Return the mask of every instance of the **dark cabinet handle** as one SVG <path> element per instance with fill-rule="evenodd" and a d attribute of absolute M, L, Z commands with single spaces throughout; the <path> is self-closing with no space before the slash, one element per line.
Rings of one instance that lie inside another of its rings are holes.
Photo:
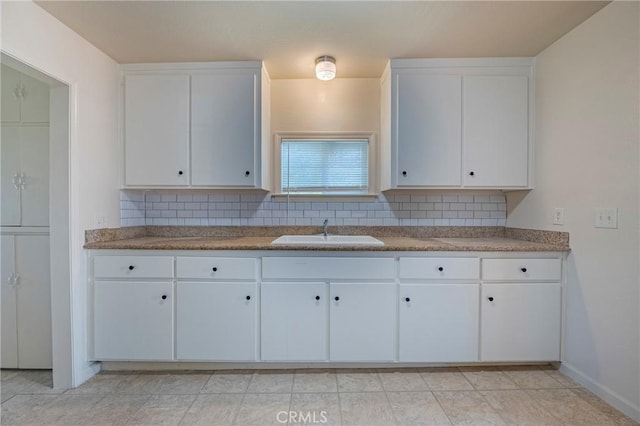
<path fill-rule="evenodd" d="M 183 175 L 183 171 L 181 170 L 179 170 L 178 173 L 178 175 L 181 175 L 179 176 Z"/>
<path fill-rule="evenodd" d="M 320 296 L 316 296 L 315 299 L 317 301 L 321 300 L 320 299 Z"/>
<path fill-rule="evenodd" d="M 412 300 L 408 297 L 406 297 L 405 300 L 406 302 L 410 302 Z"/>
<path fill-rule="evenodd" d="M 134 270 L 135 267 L 132 265 L 131 264 L 128 268 L 130 271 Z"/>
<path fill-rule="evenodd" d="M 522 267 L 521 270 L 524 274 L 525 273 L 527 272 L 527 268 L 526 267 Z"/>
<path fill-rule="evenodd" d="M 441 266 L 437 268 L 439 272 L 443 272 L 444 268 Z"/>
<path fill-rule="evenodd" d="M 218 268 L 217 267 L 213 267 L 212 270 L 213 272 L 217 272 Z"/>
<path fill-rule="evenodd" d="M 339 301 L 340 299 L 340 297 L 339 296 L 335 296 L 334 299 L 335 301 Z"/>
<path fill-rule="evenodd" d="M 475 172 L 474 171 L 470 171 L 469 174 L 470 176 L 474 176 L 475 174 Z"/>
<path fill-rule="evenodd" d="M 162 300 L 166 300 L 167 299 L 167 295 L 162 295 L 161 298 Z"/>
<path fill-rule="evenodd" d="M 402 171 L 402 174 L 405 178 L 407 175 L 407 171 Z"/>
<path fill-rule="evenodd" d="M 251 296 L 249 295 L 247 295 L 246 298 L 246 300 L 251 300 Z"/>
<path fill-rule="evenodd" d="M 247 176 L 247 178 L 250 174 L 250 171 L 246 170 L 248 171 L 245 171 L 245 176 Z"/>
<path fill-rule="evenodd" d="M 494 297 L 489 296 L 487 299 L 491 302 L 495 301 L 494 300 Z"/>

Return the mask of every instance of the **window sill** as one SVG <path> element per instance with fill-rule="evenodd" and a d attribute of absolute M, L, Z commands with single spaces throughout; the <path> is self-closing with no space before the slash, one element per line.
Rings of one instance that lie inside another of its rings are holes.
<path fill-rule="evenodd" d="M 333 202 L 331 201 L 340 202 L 367 202 L 375 200 L 378 198 L 378 194 L 372 193 L 366 194 L 271 194 L 272 200 L 281 201 L 291 200 L 298 201 L 324 201 Z"/>

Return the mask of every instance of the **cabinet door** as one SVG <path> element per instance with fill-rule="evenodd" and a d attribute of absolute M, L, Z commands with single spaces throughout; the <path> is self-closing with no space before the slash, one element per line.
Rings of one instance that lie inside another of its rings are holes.
<path fill-rule="evenodd" d="M 21 120 L 22 123 L 49 123 L 49 95 L 50 89 L 48 85 L 25 74 L 20 74 L 21 86 L 21 100 L 20 104 Z"/>
<path fill-rule="evenodd" d="M 479 284 L 404 284 L 400 286 L 399 325 L 399 361 L 404 362 L 470 362 L 478 360 Z"/>
<path fill-rule="evenodd" d="M 261 359 L 269 361 L 323 361 L 327 359 L 327 310 L 326 283 L 263 283 L 261 287 Z"/>
<path fill-rule="evenodd" d="M 192 75 L 191 108 L 191 147 L 192 185 L 213 186 L 255 186 L 257 177 L 255 171 L 256 149 L 260 132 L 258 103 L 259 99 L 259 73 L 234 71 L 234 74 Z"/>
<path fill-rule="evenodd" d="M 481 361 L 557 361 L 560 357 L 560 334 L 561 290 L 559 284 L 483 284 L 481 306 Z"/>
<path fill-rule="evenodd" d="M 20 120 L 20 73 L 12 68 L 11 68 L 2 64 L 0 73 L 1 89 L 1 104 L 0 115 L 2 123 L 18 123 Z"/>
<path fill-rule="evenodd" d="M 187 360 L 254 361 L 255 357 L 257 291 L 255 283 L 182 282 L 177 283 L 177 325 L 176 329 L 177 343 L 176 359 Z"/>
<path fill-rule="evenodd" d="M 128 75 L 125 79 L 125 121 L 124 125 L 125 141 L 125 184 L 133 186 L 184 186 L 188 184 L 189 168 L 188 150 L 189 146 L 189 75 Z"/>
<path fill-rule="evenodd" d="M 21 226 L 49 226 L 49 126 L 39 127 L 20 127 L 20 144 L 23 181 L 21 197 Z"/>
<path fill-rule="evenodd" d="M 0 151 L 0 175 L 1 182 L 0 193 L 1 197 L 0 204 L 2 226 L 21 226 L 21 192 L 18 179 L 21 171 L 20 130 L 18 126 L 2 126 L 1 130 Z"/>
<path fill-rule="evenodd" d="M 173 360 L 173 294 L 171 282 L 97 281 L 94 287 L 94 357 L 98 360 Z"/>
<path fill-rule="evenodd" d="M 17 235 L 15 239 L 16 263 L 16 270 L 19 275 L 17 290 L 17 312 L 18 364 L 19 368 L 27 368 L 43 369 L 52 367 L 51 295 L 50 273 L 49 236 L 35 235 Z"/>
<path fill-rule="evenodd" d="M 395 284 L 389 283 L 369 284 L 365 283 L 330 283 L 330 361 L 390 361 L 395 359 L 395 332 L 397 325 Z"/>
<path fill-rule="evenodd" d="M 528 76 L 465 76 L 463 80 L 463 96 L 464 100 L 463 115 L 464 163 L 464 185 L 474 187 L 526 187 L 528 183 L 528 143 L 529 127 Z"/>
<path fill-rule="evenodd" d="M 397 102 L 396 131 L 393 136 L 397 138 L 397 186 L 460 186 L 461 150 L 461 116 L 462 112 L 461 77 L 453 75 L 398 74 L 396 78 Z"/>
<path fill-rule="evenodd" d="M 0 238 L 0 249 L 1 261 L 0 266 L 1 312 L 1 368 L 18 368 L 17 329 L 16 288 L 13 279 L 15 272 L 15 248 L 13 235 L 2 235 Z"/>

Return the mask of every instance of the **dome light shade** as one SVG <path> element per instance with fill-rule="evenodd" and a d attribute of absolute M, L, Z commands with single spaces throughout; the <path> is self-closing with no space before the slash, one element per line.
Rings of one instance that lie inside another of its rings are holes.
<path fill-rule="evenodd" d="M 315 62 L 316 66 L 315 68 L 316 78 L 323 81 L 331 80 L 335 78 L 336 72 L 335 58 L 325 55 L 317 58 Z"/>

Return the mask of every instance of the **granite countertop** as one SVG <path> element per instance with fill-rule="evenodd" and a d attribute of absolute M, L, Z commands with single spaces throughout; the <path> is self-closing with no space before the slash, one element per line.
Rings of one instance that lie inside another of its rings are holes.
<path fill-rule="evenodd" d="M 280 235 L 309 235 L 318 233 L 318 227 L 178 227 L 144 226 L 138 227 L 104 229 L 87 231 L 85 249 L 181 250 L 303 250 L 326 251 L 484 251 L 507 252 L 556 252 L 569 250 L 569 233 L 496 227 L 332 227 L 335 234 L 352 235 L 371 235 L 384 242 L 384 246 L 337 246 L 333 245 L 319 246 L 282 245 L 274 246 L 270 243 Z"/>

